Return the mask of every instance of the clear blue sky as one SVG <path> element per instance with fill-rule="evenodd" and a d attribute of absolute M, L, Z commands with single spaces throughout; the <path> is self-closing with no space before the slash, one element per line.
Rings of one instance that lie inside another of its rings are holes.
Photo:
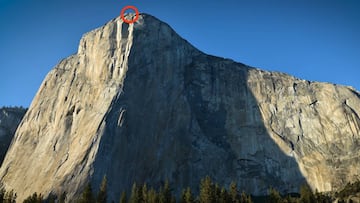
<path fill-rule="evenodd" d="M 179 34 L 201 50 L 207 53 L 233 59 L 246 64 L 267 70 L 281 71 L 304 79 L 350 85 L 360 90 L 360 1 L 352 0 L 310 0 L 306 1 L 288 0 L 264 0 L 260 1 L 252 0 L 143 0 L 16 0 L 0 0 L 0 106 L 7 105 L 16 105 L 29 106 L 42 81 L 48 72 L 62 59 L 76 52 L 78 44 L 82 34 L 102 25 L 119 15 L 121 9 L 127 5 L 135 5 L 142 12 L 151 14 L 171 25 Z"/>

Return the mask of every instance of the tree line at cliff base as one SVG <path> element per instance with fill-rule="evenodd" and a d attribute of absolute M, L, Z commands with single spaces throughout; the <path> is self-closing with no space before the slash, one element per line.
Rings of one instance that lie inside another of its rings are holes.
<path fill-rule="evenodd" d="M 267 196 L 254 196 L 246 193 L 240 190 L 234 181 L 227 187 L 225 187 L 213 182 L 211 178 L 207 176 L 200 181 L 198 194 L 195 194 L 191 188 L 184 188 L 180 196 L 173 195 L 172 188 L 167 180 L 162 187 L 155 189 L 145 184 L 141 184 L 134 183 L 132 187 L 129 195 L 123 191 L 118 201 L 109 201 L 107 198 L 107 179 L 105 175 L 96 195 L 91 184 L 87 184 L 79 198 L 72 200 L 67 199 L 65 192 L 59 196 L 51 195 L 45 199 L 41 194 L 35 193 L 24 200 L 23 203 L 63 203 L 67 202 L 82 203 L 105 203 L 109 202 L 120 203 L 254 203 L 258 202 L 261 203 L 330 203 L 336 200 L 340 203 L 351 202 L 350 196 L 358 195 L 360 192 L 360 181 L 351 184 L 349 183 L 340 191 L 326 194 L 317 192 L 313 193 L 307 184 L 302 186 L 298 194 L 281 194 L 274 188 L 269 188 Z M 0 203 L 16 203 L 17 194 L 13 191 L 6 191 L 3 187 L 0 191 Z"/>

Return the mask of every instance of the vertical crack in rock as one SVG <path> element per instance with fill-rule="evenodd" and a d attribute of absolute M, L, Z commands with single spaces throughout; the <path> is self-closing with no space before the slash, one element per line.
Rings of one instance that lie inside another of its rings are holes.
<path fill-rule="evenodd" d="M 360 118 L 356 111 L 350 106 L 348 105 L 346 101 L 343 103 L 344 113 L 345 114 L 347 119 L 348 125 L 350 127 L 352 134 L 353 137 L 359 137 L 360 135 Z"/>

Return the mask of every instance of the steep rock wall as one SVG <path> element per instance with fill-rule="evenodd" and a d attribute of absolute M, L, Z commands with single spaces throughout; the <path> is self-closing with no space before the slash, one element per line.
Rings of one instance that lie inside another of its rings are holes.
<path fill-rule="evenodd" d="M 283 192 L 296 192 L 301 184 L 308 182 L 313 189 L 326 191 L 340 187 L 349 180 L 356 178 L 359 173 L 357 145 L 359 138 L 359 93 L 348 87 L 300 80 L 285 74 L 263 71 L 229 60 L 203 54 L 179 36 L 166 24 L 149 15 L 142 14 L 138 22 L 130 25 L 124 23 L 118 18 L 85 35 L 80 42 L 78 53 L 60 62 L 46 77 L 23 120 L 0 170 L 0 178 L 6 188 L 16 190 L 20 201 L 34 192 L 45 194 L 67 192 L 69 199 L 77 195 L 89 180 L 96 187 L 105 174 L 109 179 L 109 200 L 117 201 L 122 190 L 129 189 L 134 180 L 139 183 L 145 182 L 157 187 L 167 178 L 178 188 L 190 186 L 195 188 L 202 177 L 209 175 L 219 183 L 228 184 L 232 181 L 237 181 L 242 189 L 253 194 L 264 194 L 271 185 Z"/>

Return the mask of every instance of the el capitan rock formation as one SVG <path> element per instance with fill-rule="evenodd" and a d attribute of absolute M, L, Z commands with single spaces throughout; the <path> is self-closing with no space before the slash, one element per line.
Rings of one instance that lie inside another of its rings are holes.
<path fill-rule="evenodd" d="M 340 188 L 348 182 L 359 178 L 360 170 L 359 152 L 360 120 L 360 97 L 357 91 L 349 87 L 301 80 L 282 73 L 263 71 L 229 60 L 204 54 L 180 37 L 166 24 L 149 15 L 141 14 L 139 21 L 129 25 L 117 18 L 103 26 L 84 35 L 80 42 L 78 52 L 62 61 L 47 75 L 15 135 L 0 171 L 0 178 L 5 187 L 17 191 L 19 201 L 36 191 L 43 194 L 67 192 L 69 197 L 77 195 L 88 181 L 98 186 L 104 174 L 108 176 L 109 200 L 117 201 L 122 190 L 130 188 L 133 182 L 146 182 L 156 187 L 166 179 L 179 187 L 196 186 L 200 178 L 209 175 L 219 183 L 226 184 L 233 180 L 237 181 L 242 189 L 253 194 L 264 194 L 271 185 L 283 192 L 297 192 L 301 184 L 307 182 L 314 190 L 327 191 Z"/>

